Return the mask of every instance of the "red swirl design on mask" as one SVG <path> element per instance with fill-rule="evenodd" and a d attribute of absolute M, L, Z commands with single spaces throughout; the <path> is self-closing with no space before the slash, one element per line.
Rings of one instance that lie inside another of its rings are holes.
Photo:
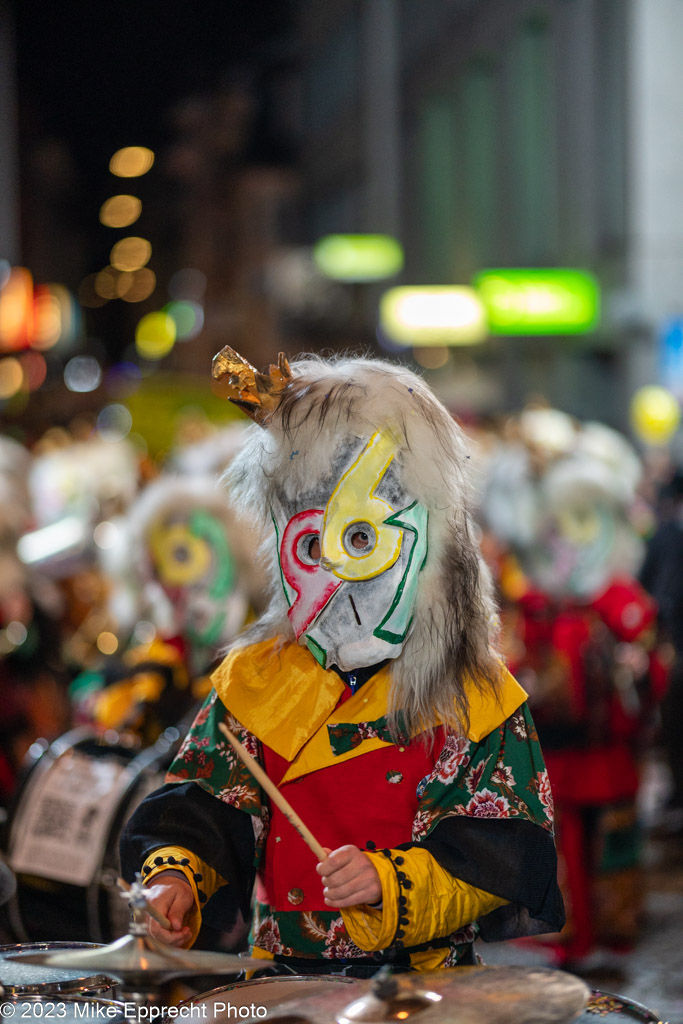
<path fill-rule="evenodd" d="M 288 617 L 298 639 L 319 615 L 343 581 L 334 577 L 318 563 L 305 563 L 299 555 L 299 541 L 307 535 L 320 535 L 324 513 L 323 510 L 312 509 L 299 512 L 290 519 L 285 529 L 280 548 L 280 563 L 285 580 L 298 595 L 288 611 Z"/>

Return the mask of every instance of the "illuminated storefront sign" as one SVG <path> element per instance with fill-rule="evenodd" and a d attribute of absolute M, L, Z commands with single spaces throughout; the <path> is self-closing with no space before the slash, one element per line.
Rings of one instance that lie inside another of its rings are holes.
<path fill-rule="evenodd" d="M 380 328 L 387 337 L 399 344 L 409 346 L 434 346 L 475 344 L 484 341 L 488 334 L 485 309 L 475 291 L 468 286 L 426 286 L 422 287 L 396 287 L 385 292 L 380 301 Z"/>
<path fill-rule="evenodd" d="M 600 313 L 600 300 L 599 287 L 594 276 L 583 270 L 562 268 L 528 269 L 507 268 L 486 270 L 476 275 L 473 284 L 486 309 L 490 333 L 506 335 L 538 335 L 577 334 L 591 331 L 598 325 Z"/>
<path fill-rule="evenodd" d="M 346 235 L 331 235 L 321 238 L 313 247 L 313 259 L 319 271 L 326 276 L 335 280 L 350 282 L 368 282 L 385 279 L 395 275 L 401 271 L 404 259 L 403 250 L 399 242 L 391 236 L 376 234 L 350 234 Z"/>

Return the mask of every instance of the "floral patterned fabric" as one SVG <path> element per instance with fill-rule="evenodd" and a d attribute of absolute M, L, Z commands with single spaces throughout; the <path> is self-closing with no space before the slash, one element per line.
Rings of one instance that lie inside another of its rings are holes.
<path fill-rule="evenodd" d="M 437 736 L 432 768 L 417 786 L 413 824 L 405 830 L 407 846 L 439 836 L 438 825 L 448 819 L 511 819 L 526 821 L 551 834 L 553 818 L 552 798 L 536 732 L 525 704 L 479 743 L 443 730 Z M 257 870 L 261 863 L 269 822 L 269 810 L 255 781 L 218 730 L 218 723 L 224 720 L 252 755 L 263 764 L 264 754 L 260 742 L 228 713 L 213 691 L 196 719 L 167 777 L 169 783 L 193 780 L 212 795 L 250 815 L 255 835 L 254 854 Z M 270 955 L 338 960 L 369 957 L 351 941 L 339 910 L 297 911 L 296 889 L 291 892 L 292 910 L 276 909 L 257 898 L 251 936 L 252 944 Z M 388 738 L 385 718 L 371 722 L 327 727 L 333 749 L 337 754 L 357 747 L 367 738 Z M 448 937 L 437 936 L 449 966 L 471 956 L 471 945 L 479 929 L 475 921 Z M 400 783 L 400 772 L 386 774 L 386 781 Z"/>

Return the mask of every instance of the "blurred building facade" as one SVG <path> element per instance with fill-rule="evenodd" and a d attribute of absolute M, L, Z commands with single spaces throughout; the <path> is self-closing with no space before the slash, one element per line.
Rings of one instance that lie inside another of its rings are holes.
<path fill-rule="evenodd" d="M 3 184 L 0 194 L 0 258 L 12 263 L 18 262 L 19 253 L 18 180 L 18 147 L 16 117 L 16 92 L 14 34 L 10 9 L 6 0 L 0 0 L 0 137 L 2 141 L 0 148 L 0 180 Z"/>
<path fill-rule="evenodd" d="M 401 279 L 387 284 L 468 284 L 479 269 L 501 267 L 579 267 L 597 274 L 604 306 L 599 330 L 583 337 L 496 337 L 476 347 L 455 350 L 433 381 L 456 405 L 481 412 L 517 408 L 537 394 L 579 416 L 600 418 L 626 429 L 628 398 L 637 385 L 659 382 L 658 337 L 667 321 L 682 314 L 683 210 L 679 201 L 683 147 L 683 82 L 676 41 L 683 38 L 683 6 L 676 0 L 373 0 L 340 0 L 332 5 L 300 4 L 306 135 L 301 158 L 303 221 L 309 243 L 328 232 L 379 231 L 396 234 L 405 245 L 406 263 Z M 373 336 L 377 289 L 366 296 L 368 337 Z"/>

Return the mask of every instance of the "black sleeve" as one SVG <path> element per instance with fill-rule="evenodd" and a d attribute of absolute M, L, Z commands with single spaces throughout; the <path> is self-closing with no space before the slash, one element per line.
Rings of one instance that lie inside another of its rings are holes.
<path fill-rule="evenodd" d="M 438 823 L 429 837 L 418 843 L 405 844 L 404 848 L 418 846 L 427 850 L 442 867 L 455 877 L 471 885 L 508 900 L 508 904 L 500 907 L 479 919 L 481 937 L 486 941 L 496 941 L 560 930 L 565 922 L 563 902 L 557 882 L 557 857 L 552 835 L 538 824 L 520 819 L 500 819 L 447 816 Z"/>
<path fill-rule="evenodd" d="M 136 809 L 124 827 L 120 841 L 122 876 L 131 883 L 148 856 L 156 849 L 166 846 L 180 846 L 192 852 L 222 876 L 229 884 L 218 890 L 202 909 L 203 921 L 226 930 L 234 923 L 239 909 L 244 919 L 248 919 L 255 874 L 254 861 L 254 835 L 250 815 L 216 798 L 193 781 L 180 784 L 170 783 L 151 793 Z"/>

